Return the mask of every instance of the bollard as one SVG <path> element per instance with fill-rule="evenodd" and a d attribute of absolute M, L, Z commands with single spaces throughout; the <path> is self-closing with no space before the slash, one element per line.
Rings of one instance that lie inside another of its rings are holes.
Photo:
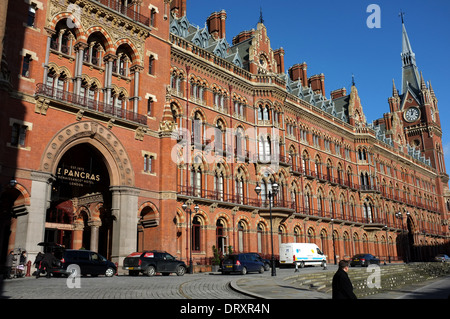
<path fill-rule="evenodd" d="M 118 262 L 115 263 L 116 269 L 115 277 L 116 276 L 118 276 Z"/>
<path fill-rule="evenodd" d="M 30 271 L 31 273 L 31 261 L 29 260 L 26 265 L 27 265 L 26 277 L 30 277 L 31 276 Z"/>

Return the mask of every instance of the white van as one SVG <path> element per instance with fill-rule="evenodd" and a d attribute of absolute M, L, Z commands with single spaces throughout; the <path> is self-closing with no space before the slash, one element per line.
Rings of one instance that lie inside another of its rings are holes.
<path fill-rule="evenodd" d="M 326 268 L 326 257 L 316 244 L 308 243 L 282 243 L 280 246 L 280 265 L 296 265 L 302 268 L 306 265 L 319 265 Z"/>

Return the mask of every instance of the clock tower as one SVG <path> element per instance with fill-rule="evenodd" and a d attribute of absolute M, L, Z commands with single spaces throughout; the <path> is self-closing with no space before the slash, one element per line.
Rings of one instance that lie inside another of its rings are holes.
<path fill-rule="evenodd" d="M 425 157 L 430 159 L 432 166 L 440 173 L 444 183 L 448 183 L 448 177 L 446 173 L 444 159 L 442 143 L 442 134 L 437 103 L 438 102 L 430 83 L 426 84 L 422 74 L 418 69 L 415 56 L 404 23 L 403 14 L 401 14 L 402 18 L 402 51 L 401 55 L 402 63 L 402 89 L 401 94 L 394 92 L 395 99 L 398 103 L 391 103 L 391 112 L 396 111 L 403 122 L 406 142 L 420 151 Z M 393 110 L 393 104 L 396 106 Z"/>

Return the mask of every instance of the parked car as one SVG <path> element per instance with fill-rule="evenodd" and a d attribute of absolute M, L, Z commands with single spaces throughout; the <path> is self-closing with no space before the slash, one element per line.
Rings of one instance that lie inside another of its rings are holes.
<path fill-rule="evenodd" d="M 252 253 L 242 253 L 236 254 L 228 255 L 223 262 L 221 272 L 222 270 L 222 274 L 230 273 L 234 272 L 238 272 L 244 275 L 248 272 L 255 272 L 264 273 L 264 263 L 259 259 Z"/>
<path fill-rule="evenodd" d="M 358 254 L 353 257 L 352 258 L 350 262 L 350 266 L 353 267 L 357 265 L 368 267 L 369 264 L 375 264 L 379 265 L 380 264 L 380 260 L 374 256 L 370 254 Z"/>
<path fill-rule="evenodd" d="M 65 249 L 64 246 L 54 243 L 42 242 L 37 245 L 44 247 L 44 252 L 52 252 L 58 261 L 49 269 L 50 273 L 54 276 L 67 276 L 73 273 L 70 267 L 68 271 L 69 265 L 77 265 L 80 271 L 80 275 L 89 275 L 93 276 L 104 275 L 107 277 L 112 277 L 117 271 L 116 265 L 98 253 L 90 250 L 82 250 Z"/>
<path fill-rule="evenodd" d="M 450 257 L 448 255 L 442 254 L 437 255 L 434 259 L 435 261 L 440 262 L 448 262 L 450 261 Z"/>
<path fill-rule="evenodd" d="M 117 271 L 117 268 L 115 264 L 96 252 L 88 250 L 80 250 L 66 249 L 63 254 L 62 263 L 62 269 L 66 270 L 71 265 L 78 265 L 80 270 L 80 275 L 89 275 L 94 276 L 103 275 L 107 277 L 111 277 L 115 275 Z"/>
<path fill-rule="evenodd" d="M 253 255 L 264 264 L 264 270 L 266 271 L 270 270 L 271 266 L 271 261 L 268 259 L 266 259 L 262 258 L 260 254 L 258 253 L 248 253 Z"/>
<path fill-rule="evenodd" d="M 170 273 L 175 273 L 179 276 L 183 276 L 186 272 L 187 268 L 186 264 L 182 261 L 176 259 L 175 257 L 164 251 L 152 250 L 153 251 L 135 252 L 125 258 L 123 264 L 123 269 L 129 271 L 129 275 L 138 275 L 142 273 L 148 276 L 153 276 L 157 273 L 160 273 L 164 275 L 170 275 Z"/>

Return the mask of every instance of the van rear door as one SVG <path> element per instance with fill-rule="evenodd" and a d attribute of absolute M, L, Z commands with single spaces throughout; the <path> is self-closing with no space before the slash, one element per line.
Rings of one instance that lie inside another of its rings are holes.
<path fill-rule="evenodd" d="M 280 263 L 284 264 L 288 264 L 293 263 L 293 254 L 294 254 L 292 245 L 285 245 L 281 244 L 280 249 Z"/>

